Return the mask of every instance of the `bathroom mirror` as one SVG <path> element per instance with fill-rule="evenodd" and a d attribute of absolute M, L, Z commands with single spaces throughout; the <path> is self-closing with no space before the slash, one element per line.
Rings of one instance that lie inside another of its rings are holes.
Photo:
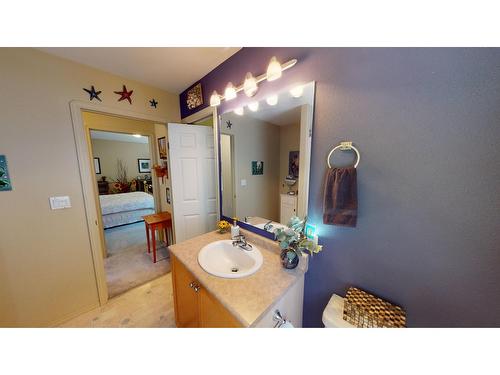
<path fill-rule="evenodd" d="M 295 215 L 304 218 L 307 214 L 309 183 L 311 142 L 313 118 L 315 83 L 311 82 L 304 84 L 297 84 L 256 102 L 249 97 L 244 107 L 219 115 L 219 140 L 220 202 L 222 219 L 232 222 L 232 218 L 237 217 L 241 227 L 274 239 L 274 230 L 287 224 L 290 218 Z"/>

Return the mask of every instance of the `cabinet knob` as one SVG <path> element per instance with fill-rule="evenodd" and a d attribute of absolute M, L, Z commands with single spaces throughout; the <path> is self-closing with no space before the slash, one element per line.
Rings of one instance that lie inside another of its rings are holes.
<path fill-rule="evenodd" d="M 194 288 L 196 284 L 194 281 L 190 283 L 189 286 L 190 288 Z"/>
<path fill-rule="evenodd" d="M 194 289 L 195 292 L 197 292 L 202 288 L 198 285 L 195 285 L 193 289 Z"/>

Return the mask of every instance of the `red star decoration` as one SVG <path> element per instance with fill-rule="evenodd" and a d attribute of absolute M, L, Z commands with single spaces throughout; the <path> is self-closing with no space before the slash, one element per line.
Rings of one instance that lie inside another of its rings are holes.
<path fill-rule="evenodd" d="M 129 101 L 130 104 L 132 104 L 131 97 L 133 90 L 127 91 L 126 87 L 124 84 L 123 87 L 122 91 L 114 91 L 115 94 L 121 95 L 121 97 L 117 100 L 120 101 L 125 100 L 125 99 Z"/>

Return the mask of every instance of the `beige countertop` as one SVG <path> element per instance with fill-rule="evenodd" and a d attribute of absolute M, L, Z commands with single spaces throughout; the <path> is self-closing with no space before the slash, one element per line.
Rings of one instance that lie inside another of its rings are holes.
<path fill-rule="evenodd" d="M 263 257 L 263 263 L 260 269 L 252 275 L 241 279 L 230 279 L 213 276 L 202 269 L 198 262 L 198 253 L 206 244 L 223 239 L 230 239 L 230 233 L 222 234 L 215 231 L 204 234 L 171 246 L 169 248 L 171 252 L 193 275 L 202 285 L 209 292 L 220 301 L 225 308 L 231 313 L 246 327 L 253 326 L 303 275 L 307 270 L 307 256 L 302 257 L 297 268 L 293 270 L 287 270 L 282 267 L 280 260 L 280 249 L 277 243 L 248 231 L 241 230 L 249 242 L 260 249 Z"/>

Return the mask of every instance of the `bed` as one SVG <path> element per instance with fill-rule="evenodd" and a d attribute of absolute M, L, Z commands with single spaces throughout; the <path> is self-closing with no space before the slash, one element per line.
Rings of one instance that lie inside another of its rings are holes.
<path fill-rule="evenodd" d="M 153 196 L 144 192 L 131 192 L 127 193 L 122 193 L 99 196 L 101 208 L 102 218 L 104 229 L 106 229 L 118 226 L 143 221 L 142 216 L 151 214 L 155 212 L 154 207 L 154 201 Z"/>

